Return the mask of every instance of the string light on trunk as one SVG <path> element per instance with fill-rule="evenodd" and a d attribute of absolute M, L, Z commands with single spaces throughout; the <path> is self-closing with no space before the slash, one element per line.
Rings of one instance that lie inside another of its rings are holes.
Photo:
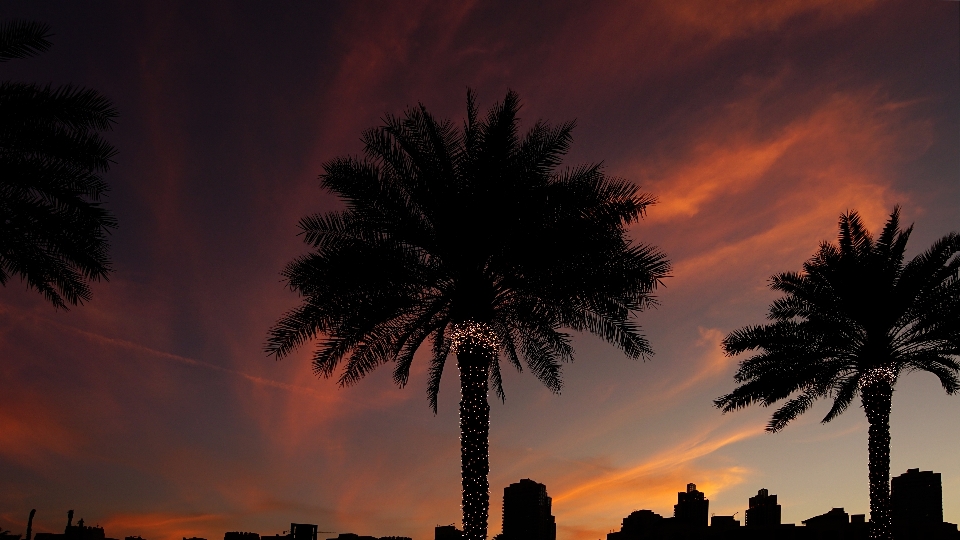
<path fill-rule="evenodd" d="M 455 354 L 462 352 L 483 352 L 487 354 L 498 351 L 499 341 L 497 334 L 488 324 L 470 321 L 459 323 L 452 324 L 452 329 L 450 333 L 451 349 Z M 472 349 L 474 351 L 467 350 L 467 348 Z"/>
<path fill-rule="evenodd" d="M 458 357 L 457 365 L 460 372 L 461 392 L 460 414 L 462 474 L 462 504 L 464 535 L 465 540 L 485 540 L 489 510 L 489 486 L 487 480 L 489 469 L 489 406 L 487 399 L 489 367 L 491 362 L 495 361 L 499 346 L 498 336 L 488 324 L 467 321 L 453 324 L 449 334 L 451 349 Z"/>
<path fill-rule="evenodd" d="M 880 366 L 871 369 L 861 376 L 858 382 L 858 389 L 860 390 L 872 386 L 877 383 L 884 382 L 891 386 L 896 382 L 897 375 L 897 371 L 888 366 Z"/>
<path fill-rule="evenodd" d="M 890 439 L 889 420 L 893 385 L 896 381 L 897 371 L 888 366 L 880 366 L 870 370 L 862 376 L 858 382 L 864 408 L 870 425 L 868 430 L 871 524 L 870 539 L 887 540 L 891 539 L 889 496 Z"/>

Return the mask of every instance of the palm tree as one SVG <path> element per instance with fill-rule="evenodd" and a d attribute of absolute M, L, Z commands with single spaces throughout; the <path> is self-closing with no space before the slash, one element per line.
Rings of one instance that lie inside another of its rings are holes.
<path fill-rule="evenodd" d="M 759 353 L 741 362 L 734 379 L 740 384 L 733 392 L 714 401 L 725 413 L 757 402 L 765 406 L 790 398 L 774 413 L 766 429 L 777 433 L 820 398 L 833 398 L 833 406 L 821 422 L 826 423 L 838 416 L 859 396 L 868 421 L 871 538 L 890 539 L 889 506 L 889 420 L 893 388 L 900 375 L 912 371 L 927 371 L 937 376 L 948 395 L 960 389 L 958 354 L 960 347 L 960 239 L 955 232 L 941 238 L 930 249 L 904 264 L 904 251 L 913 227 L 901 231 L 898 206 L 892 213 L 879 237 L 875 241 L 854 210 L 840 216 L 838 244 L 822 243 L 816 255 L 805 263 L 801 273 L 781 273 L 771 278 L 771 288 L 785 294 L 770 306 L 769 324 L 742 328 L 726 336 L 722 348 L 731 356 L 755 349 Z"/>
<path fill-rule="evenodd" d="M 0 285 L 5 285 L 12 275 L 18 275 L 32 288 L 40 292 L 58 309 L 80 304 L 92 298 L 88 282 L 107 278 L 110 268 L 106 235 L 117 223 L 100 201 L 109 188 L 101 176 L 109 169 L 115 150 L 98 132 L 110 129 L 117 114 L 110 101 L 93 90 L 68 85 L 56 87 L 6 81 L 0 83 Z M 0 24 L 0 62 L 29 57 L 49 49 L 49 27 L 42 23 L 16 21 Z"/>
<path fill-rule="evenodd" d="M 654 199 L 624 180 L 607 177 L 597 164 L 557 170 L 571 143 L 572 122 L 555 127 L 541 121 L 520 137 L 518 96 L 511 91 L 480 120 L 472 92 L 467 93 L 467 118 L 462 130 L 431 116 L 422 105 L 363 133 L 365 157 L 342 157 L 324 164 L 321 185 L 343 198 L 347 210 L 302 218 L 299 228 L 313 251 L 292 261 L 282 273 L 290 287 L 304 299 L 300 306 L 286 313 L 270 331 L 266 351 L 280 359 L 304 342 L 322 336 L 312 361 L 316 374 L 330 378 L 344 359 L 340 385 L 352 385 L 377 366 L 392 361 L 394 382 L 405 386 L 415 354 L 427 340 L 432 347 L 427 394 L 434 413 L 445 360 L 451 352 L 456 355 L 461 387 L 460 410 L 464 537 L 485 540 L 488 510 L 488 383 L 503 400 L 500 361 L 505 360 L 521 371 L 521 360 L 551 391 L 561 391 L 561 362 L 573 360 L 571 338 L 562 328 L 593 333 L 616 345 L 630 358 L 642 358 L 653 353 L 631 316 L 655 303 L 652 292 L 669 271 L 669 261 L 654 247 L 632 243 L 626 236 L 626 226 L 642 217 Z"/>

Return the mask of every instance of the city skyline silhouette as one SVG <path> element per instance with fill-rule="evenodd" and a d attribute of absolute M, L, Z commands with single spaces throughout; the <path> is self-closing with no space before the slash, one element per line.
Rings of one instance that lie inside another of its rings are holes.
<path fill-rule="evenodd" d="M 801 524 L 783 522 L 777 495 L 762 487 L 748 502 L 748 508 L 742 513 L 743 519 L 736 519 L 740 511 L 728 517 L 709 512 L 709 498 L 692 483 L 688 483 L 684 491 L 678 492 L 672 515 L 664 516 L 647 509 L 635 510 L 623 519 L 619 530 L 613 530 L 606 535 L 606 540 L 677 540 L 712 539 L 735 540 L 865 540 L 874 523 L 863 514 L 851 514 L 838 507 L 803 520 Z M 910 469 L 892 479 L 892 527 L 898 540 L 959 540 L 958 524 L 944 521 L 941 477 L 940 473 Z M 555 540 L 557 526 L 546 485 L 529 479 L 522 479 L 504 488 L 501 509 L 503 528 L 492 540 Z M 0 530 L 0 537 L 13 540 L 118 540 L 106 536 L 103 527 L 85 525 L 82 517 L 74 524 L 74 510 L 68 510 L 64 533 L 40 533 L 32 538 L 29 527 L 26 536 Z M 222 540 L 317 540 L 334 532 L 320 530 L 317 524 L 291 523 L 288 529 L 277 535 L 262 535 L 256 532 L 226 531 Z M 409 537 L 393 535 L 384 536 L 341 532 L 326 540 L 413 540 Z M 434 528 L 433 540 L 463 540 L 464 532 L 455 525 L 439 525 Z M 123 540 L 145 540 L 139 536 L 128 536 Z M 31 523 L 36 512 L 35 508 L 30 514 Z M 203 537 L 182 540 L 209 540 Z"/>

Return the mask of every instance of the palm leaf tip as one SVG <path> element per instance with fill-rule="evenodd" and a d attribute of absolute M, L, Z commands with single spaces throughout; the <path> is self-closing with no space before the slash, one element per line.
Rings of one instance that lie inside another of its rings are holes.
<path fill-rule="evenodd" d="M 33 21 L 14 20 L 0 24 L 0 62 L 5 62 L 10 60 L 27 58 L 47 51 L 53 46 L 48 38 L 52 37 L 49 24 Z"/>
<path fill-rule="evenodd" d="M 729 403 L 729 395 L 725 395 L 720 397 L 713 400 L 713 405 L 724 413 L 728 412 L 732 410 Z"/>

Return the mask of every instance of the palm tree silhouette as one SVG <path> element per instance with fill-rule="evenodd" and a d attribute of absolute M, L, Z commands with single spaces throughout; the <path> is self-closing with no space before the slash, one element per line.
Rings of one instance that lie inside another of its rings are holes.
<path fill-rule="evenodd" d="M 793 396 L 773 414 L 766 431 L 778 432 L 820 398 L 833 398 L 833 406 L 821 422 L 827 423 L 843 412 L 859 394 L 869 425 L 869 471 L 872 538 L 890 539 L 889 506 L 889 420 L 893 388 L 901 373 L 924 370 L 937 376 L 948 395 L 960 389 L 958 357 L 960 348 L 960 236 L 953 232 L 940 239 L 928 250 L 904 264 L 904 251 L 913 227 L 901 231 L 898 206 L 875 241 L 854 210 L 840 216 L 838 244 L 822 243 L 817 254 L 805 263 L 801 273 L 780 273 L 771 279 L 771 288 L 785 294 L 770 306 L 769 324 L 742 328 L 726 336 L 722 346 L 728 356 L 756 349 L 759 353 L 741 362 L 735 379 L 740 385 L 731 393 L 714 401 L 725 413 L 757 402 L 765 407 Z"/>
<path fill-rule="evenodd" d="M 573 360 L 571 338 L 562 328 L 593 333 L 616 345 L 632 359 L 653 354 L 631 316 L 655 303 L 652 292 L 669 271 L 669 261 L 654 247 L 630 242 L 625 226 L 641 218 L 654 199 L 624 180 L 608 177 L 597 164 L 557 170 L 571 143 L 572 122 L 554 126 L 538 121 L 525 136 L 519 136 L 519 96 L 511 91 L 480 120 L 472 91 L 467 94 L 467 120 L 461 130 L 430 115 L 422 105 L 363 133 L 365 158 L 340 157 L 325 164 L 321 185 L 344 198 L 347 210 L 302 218 L 300 225 L 304 238 L 315 250 L 292 261 L 282 273 L 291 288 L 304 298 L 301 305 L 285 314 L 269 333 L 266 351 L 280 359 L 306 341 L 323 336 L 313 357 L 314 372 L 328 378 L 346 358 L 339 384 L 351 385 L 382 363 L 394 361 L 393 379 L 401 387 L 407 383 L 414 354 L 426 340 L 432 345 L 427 394 L 435 413 L 441 376 L 448 353 L 456 354 L 461 386 L 460 413 L 464 533 L 471 540 L 486 539 L 488 508 L 488 382 L 503 400 L 500 365 L 502 358 L 521 371 L 521 360 L 554 393 L 561 389 L 561 362 Z"/>
<path fill-rule="evenodd" d="M 110 267 L 106 235 L 117 223 L 100 202 L 108 187 L 102 176 L 109 168 L 115 150 L 98 132 L 110 129 L 117 114 L 110 101 L 95 91 L 68 85 L 56 87 L 6 81 L 0 83 L 0 285 L 5 285 L 12 275 L 19 275 L 30 287 L 40 291 L 57 309 L 79 304 L 92 298 L 88 282 L 108 278 Z M 0 24 L 0 62 L 29 57 L 49 49 L 49 27 L 43 23 L 15 21 Z"/>

